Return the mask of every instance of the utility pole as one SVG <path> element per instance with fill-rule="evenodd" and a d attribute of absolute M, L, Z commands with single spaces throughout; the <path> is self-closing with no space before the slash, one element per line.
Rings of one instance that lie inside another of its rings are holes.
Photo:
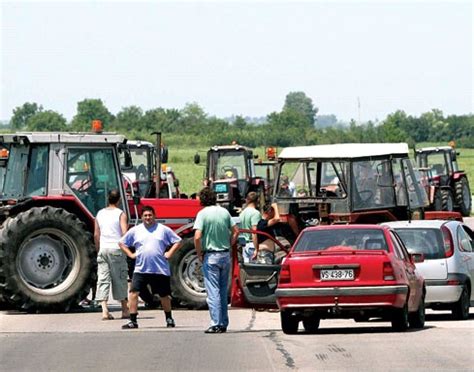
<path fill-rule="evenodd" d="M 361 108 L 360 99 L 361 98 L 357 97 L 358 109 L 358 124 L 361 125 Z"/>

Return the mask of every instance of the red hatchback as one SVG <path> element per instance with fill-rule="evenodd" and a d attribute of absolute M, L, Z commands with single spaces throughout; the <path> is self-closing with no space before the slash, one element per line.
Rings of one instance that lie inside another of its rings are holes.
<path fill-rule="evenodd" d="M 414 263 L 422 261 L 424 256 L 417 254 L 409 254 L 397 234 L 391 229 L 383 226 L 369 225 L 352 225 L 310 227 L 303 231 L 282 264 L 279 275 L 279 283 L 275 293 L 281 313 L 281 325 L 284 333 L 293 334 L 297 332 L 300 320 L 307 331 L 317 331 L 321 319 L 330 318 L 353 318 L 357 320 L 367 320 L 372 317 L 381 317 L 391 321 L 394 330 L 403 331 L 409 327 L 420 328 L 424 326 L 425 315 L 424 300 L 425 291 L 423 278 L 417 273 Z"/>

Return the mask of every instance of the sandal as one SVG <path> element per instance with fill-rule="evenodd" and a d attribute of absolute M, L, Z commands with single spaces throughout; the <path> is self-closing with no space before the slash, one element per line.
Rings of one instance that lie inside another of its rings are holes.
<path fill-rule="evenodd" d="M 103 316 L 102 319 L 103 321 L 108 320 L 112 320 L 115 318 L 111 315 L 113 314 L 108 314 L 107 316 Z"/>

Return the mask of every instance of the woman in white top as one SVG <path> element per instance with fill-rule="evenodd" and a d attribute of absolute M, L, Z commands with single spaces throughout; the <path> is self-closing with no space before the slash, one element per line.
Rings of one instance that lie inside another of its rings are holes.
<path fill-rule="evenodd" d="M 118 206 L 120 199 L 120 194 L 118 190 L 111 190 L 108 195 L 108 206 L 100 210 L 97 215 L 95 221 L 94 241 L 98 254 L 97 258 L 98 268 L 98 278 L 96 300 L 101 302 L 102 310 L 102 320 L 109 320 L 114 318 L 109 312 L 107 305 L 111 285 L 112 287 L 113 299 L 121 301 L 122 311 L 122 318 L 128 318 L 128 306 L 127 302 L 128 288 L 127 278 L 128 272 L 126 257 L 118 245 L 119 240 L 126 232 L 128 228 L 127 216 Z"/>

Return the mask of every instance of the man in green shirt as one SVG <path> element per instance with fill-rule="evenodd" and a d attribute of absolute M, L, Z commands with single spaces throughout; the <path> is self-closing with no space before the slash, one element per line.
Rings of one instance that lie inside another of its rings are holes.
<path fill-rule="evenodd" d="M 238 228 L 227 210 L 221 207 L 216 205 L 216 195 L 211 188 L 205 187 L 199 194 L 200 203 L 204 208 L 197 214 L 194 226 L 195 233 L 194 238 L 195 249 L 199 258 L 203 264 L 202 268 L 204 277 L 204 281 L 207 294 L 207 299 L 211 320 L 210 326 L 204 333 L 222 333 L 226 332 L 229 322 L 228 315 L 228 287 L 230 268 L 230 249 L 236 244 L 238 236 Z"/>
<path fill-rule="evenodd" d="M 240 225 L 241 229 L 257 230 L 257 226 L 259 222 L 262 218 L 261 214 L 258 209 L 258 194 L 255 192 L 248 192 L 246 199 L 246 206 L 244 210 L 240 213 Z M 243 250 L 243 258 L 244 262 L 250 262 L 255 260 L 257 256 L 258 252 L 258 243 L 257 234 L 246 233 L 242 233 L 242 235 L 246 241 L 246 245 Z"/>

